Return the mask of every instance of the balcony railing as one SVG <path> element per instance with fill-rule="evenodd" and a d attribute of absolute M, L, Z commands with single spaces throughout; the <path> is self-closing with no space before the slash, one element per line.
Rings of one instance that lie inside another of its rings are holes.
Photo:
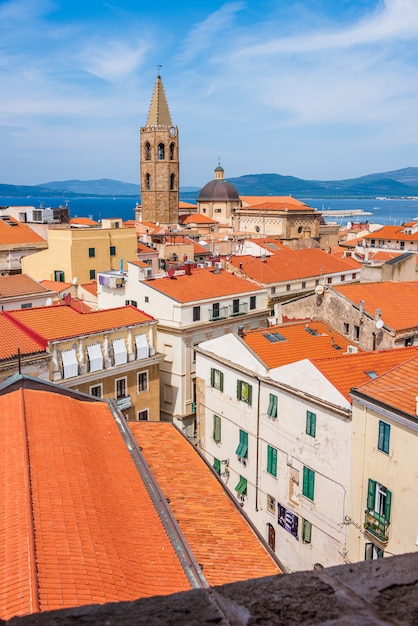
<path fill-rule="evenodd" d="M 220 307 L 220 308 L 216 310 L 210 309 L 209 312 L 209 320 L 212 321 L 217 321 L 228 318 L 228 307 L 226 306 L 224 307 Z"/>
<path fill-rule="evenodd" d="M 389 523 L 384 517 L 373 511 L 365 510 L 365 516 L 364 527 L 367 532 L 373 535 L 377 538 L 384 543 L 388 542 L 388 531 Z"/>
<path fill-rule="evenodd" d="M 239 306 L 233 305 L 229 305 L 229 316 L 236 316 L 245 315 L 248 311 L 248 304 L 247 302 L 243 302 L 238 305 Z"/>

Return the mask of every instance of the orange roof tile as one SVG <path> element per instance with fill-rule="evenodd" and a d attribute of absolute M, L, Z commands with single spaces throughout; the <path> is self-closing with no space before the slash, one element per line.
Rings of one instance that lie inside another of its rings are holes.
<path fill-rule="evenodd" d="M 211 298 L 242 294 L 249 292 L 255 292 L 260 290 L 260 287 L 251 283 L 245 279 L 240 278 L 229 272 L 223 270 L 217 271 L 209 268 L 192 270 L 191 275 L 181 275 L 171 278 L 162 278 L 154 280 L 147 280 L 143 282 L 148 286 L 162 293 L 179 302 L 186 303 Z"/>
<path fill-rule="evenodd" d="M 352 344 L 332 328 L 321 322 L 314 322 L 310 321 L 285 324 L 246 331 L 244 337 L 245 342 L 270 369 L 308 358 L 319 358 L 332 357 L 343 354 L 347 351 L 347 346 Z M 267 336 L 276 333 L 284 337 L 284 341 L 270 341 Z"/>
<path fill-rule="evenodd" d="M 185 216 L 180 216 L 180 224 L 184 225 L 191 224 L 217 224 L 217 221 L 209 217 L 199 213 L 189 215 Z"/>
<path fill-rule="evenodd" d="M 137 244 L 137 248 L 138 252 L 143 253 L 153 253 L 153 254 L 158 256 L 158 251 L 157 251 L 154 249 L 153 249 L 141 242 L 138 242 Z"/>
<path fill-rule="evenodd" d="M 386 282 L 378 283 L 363 283 L 349 284 L 333 287 L 334 291 L 340 294 L 358 307 L 363 300 L 364 304 L 365 312 L 374 317 L 376 309 L 381 309 L 382 313 L 382 318 L 386 326 L 396 331 L 418 327 L 418 313 L 416 305 L 418 294 L 418 281 L 402 282 Z"/>
<path fill-rule="evenodd" d="M 72 287 L 72 283 L 68 283 L 64 282 L 48 280 L 42 280 L 41 283 L 45 288 L 55 292 L 58 293 L 67 290 Z"/>
<path fill-rule="evenodd" d="M 371 376 L 379 376 L 410 359 L 417 355 L 418 347 L 407 347 L 396 349 L 379 351 L 356 353 L 358 354 L 342 355 L 335 358 L 317 359 L 311 359 L 316 368 L 323 373 L 323 374 L 346 398 L 350 400 L 349 394 L 351 389 L 371 380 Z M 370 376 L 367 372 L 371 372 Z"/>
<path fill-rule="evenodd" d="M 2 510 L 0 517 L 0 616 L 3 620 L 17 615 L 81 605 L 129 600 L 156 595 L 164 595 L 190 589 L 190 585 L 143 481 L 107 403 L 85 401 L 59 393 L 23 388 L 0 394 L 0 441 L 1 451 L 0 478 L 0 499 Z"/>
<path fill-rule="evenodd" d="M 263 284 L 276 283 L 283 281 L 342 272 L 352 272 L 353 266 L 345 261 L 316 248 L 292 250 L 284 246 L 268 257 L 238 256 L 233 256 L 230 262 L 234 267 L 239 268 L 250 278 Z"/>
<path fill-rule="evenodd" d="M 210 586 L 221 585 L 245 579 L 278 574 L 281 570 L 259 540 L 237 507 L 226 494 L 223 486 L 195 449 L 173 425 L 161 422 L 139 422 L 129 424 L 145 458 L 165 495 L 169 500 L 172 511 L 196 559 L 203 567 L 204 576 Z"/>
<path fill-rule="evenodd" d="M 196 208 L 196 204 L 186 202 L 182 201 L 179 201 L 179 208 Z"/>
<path fill-rule="evenodd" d="M 70 224 L 75 225 L 87 226 L 94 227 L 99 225 L 100 224 L 96 221 L 92 219 L 84 217 L 73 217 L 75 218 L 70 218 Z"/>
<path fill-rule="evenodd" d="M 25 224 L 18 221 L 11 217 L 6 216 L 8 219 L 0 218 L 0 245 L 18 245 L 26 243 L 46 243 L 45 239 L 43 238 Z"/>
<path fill-rule="evenodd" d="M 35 337 L 46 346 L 49 341 L 120 328 L 126 326 L 144 323 L 154 319 L 151 316 L 130 305 L 122 307 L 86 313 L 81 313 L 69 306 L 63 305 L 54 307 L 40 307 L 4 312 L 1 314 Z"/>
<path fill-rule="evenodd" d="M 405 231 L 405 226 L 398 226 L 386 225 L 378 230 L 371 233 L 364 235 L 364 239 L 368 240 L 372 239 L 379 240 L 398 240 L 415 242 L 418 241 L 418 232 L 413 233 L 409 234 Z"/>
<path fill-rule="evenodd" d="M 354 392 L 367 397 L 380 403 L 389 408 L 405 413 L 416 421 L 416 398 L 418 395 L 418 357 L 414 357 L 404 363 L 396 367 L 379 377 L 359 386 Z"/>
<path fill-rule="evenodd" d="M 291 196 L 240 196 L 240 201 L 241 199 L 244 208 L 250 207 L 251 208 L 270 208 L 262 205 L 267 205 L 276 210 L 283 210 L 287 208 L 293 210 L 309 210 L 313 212 L 317 210 Z"/>
<path fill-rule="evenodd" d="M 84 283 L 80 285 L 83 289 L 89 293 L 94 296 L 97 296 L 97 281 L 91 281 L 93 282 L 85 283 Z"/>
<path fill-rule="evenodd" d="M 44 352 L 44 343 L 40 342 L 28 335 L 25 331 L 18 328 L 1 313 L 0 316 L 0 360 L 12 359 L 17 357 L 19 352 L 22 356 Z"/>
<path fill-rule="evenodd" d="M 16 274 L 12 275 L 0 276 L 0 298 L 4 298 L 17 296 L 30 295 L 38 293 L 45 293 L 48 291 L 48 287 L 24 274 Z"/>

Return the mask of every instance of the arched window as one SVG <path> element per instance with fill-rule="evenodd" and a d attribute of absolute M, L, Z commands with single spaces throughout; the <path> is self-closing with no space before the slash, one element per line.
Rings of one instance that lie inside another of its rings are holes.
<path fill-rule="evenodd" d="M 269 523 L 267 525 L 268 540 L 268 544 L 273 551 L 275 550 L 275 530 L 273 526 Z"/>
<path fill-rule="evenodd" d="M 174 189 L 175 181 L 175 174 L 172 173 L 170 176 L 170 190 L 172 190 Z"/>
<path fill-rule="evenodd" d="M 145 186 L 148 190 L 152 189 L 152 178 L 150 174 L 148 172 L 145 176 Z"/>
<path fill-rule="evenodd" d="M 149 142 L 146 142 L 145 147 L 145 159 L 147 160 L 151 160 L 151 147 Z"/>
<path fill-rule="evenodd" d="M 172 141 L 172 143 L 170 143 L 170 160 L 174 160 L 175 150 L 175 145 Z"/>
<path fill-rule="evenodd" d="M 165 147 L 163 143 L 159 143 L 158 146 L 158 160 L 164 160 L 165 156 Z"/>

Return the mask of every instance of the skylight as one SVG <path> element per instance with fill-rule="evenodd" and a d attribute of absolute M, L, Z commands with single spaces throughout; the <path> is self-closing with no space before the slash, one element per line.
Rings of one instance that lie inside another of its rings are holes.
<path fill-rule="evenodd" d="M 287 339 L 279 333 L 275 332 L 272 333 L 264 333 L 263 336 L 271 342 L 273 343 L 277 342 L 284 341 Z"/>
<path fill-rule="evenodd" d="M 375 371 L 371 370 L 363 372 L 372 379 L 376 378 L 377 377 L 377 373 Z"/>

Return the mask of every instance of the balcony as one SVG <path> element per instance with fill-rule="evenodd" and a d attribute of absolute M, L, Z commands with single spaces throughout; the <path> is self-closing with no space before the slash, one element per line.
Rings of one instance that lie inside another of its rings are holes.
<path fill-rule="evenodd" d="M 232 317 L 243 315 L 245 315 L 248 311 L 248 304 L 247 302 L 243 302 L 238 305 L 229 305 L 229 316 Z"/>
<path fill-rule="evenodd" d="M 227 319 L 229 315 L 228 314 L 228 307 L 226 306 L 224 307 L 220 307 L 217 309 L 213 309 L 209 310 L 209 321 L 217 321 L 225 319 Z"/>
<path fill-rule="evenodd" d="M 129 396 L 125 397 L 117 398 L 116 403 L 119 410 L 125 410 L 131 407 L 131 397 Z"/>
<path fill-rule="evenodd" d="M 389 522 L 385 520 L 383 516 L 374 511 L 365 510 L 365 516 L 364 527 L 367 532 L 375 537 L 383 543 L 387 543 L 389 539 L 388 532 Z"/>

